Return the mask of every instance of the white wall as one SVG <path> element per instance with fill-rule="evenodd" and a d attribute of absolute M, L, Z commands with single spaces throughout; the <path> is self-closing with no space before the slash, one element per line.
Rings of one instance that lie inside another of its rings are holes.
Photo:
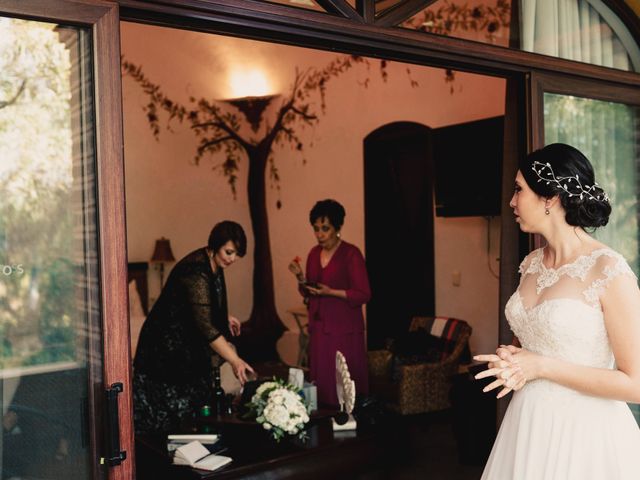
<path fill-rule="evenodd" d="M 378 72 L 379 62 L 372 59 L 370 70 L 361 65 L 331 81 L 327 88 L 326 115 L 321 115 L 317 127 L 300 131 L 305 144 L 304 156 L 287 147 L 275 149 L 274 154 L 280 175 L 282 209 L 276 209 L 277 193 L 273 187 L 267 191 L 277 311 L 288 326 L 295 325 L 287 309 L 301 304 L 294 280 L 286 266 L 296 254 L 304 258 L 315 242 L 306 216 L 316 200 L 332 196 L 348 210 L 342 237 L 364 249 L 363 139 L 376 128 L 394 121 L 415 121 L 433 128 L 504 114 L 505 81 L 500 79 L 457 72 L 452 95 L 443 70 L 410 65 L 411 77 L 419 83 L 419 88 L 411 88 L 404 64 L 389 63 L 389 81 L 383 82 Z M 205 244 L 211 226 L 222 219 L 232 219 L 244 225 L 249 238 L 248 255 L 226 272 L 231 313 L 244 321 L 251 311 L 251 283 L 253 246 L 246 191 L 246 159 L 241 160 L 237 199 L 233 199 L 225 179 L 212 168 L 221 158 L 207 159 L 197 166 L 192 163 L 197 140 L 188 127 L 173 122 L 172 132 L 162 131 L 159 142 L 153 138 L 142 108 L 147 101 L 139 86 L 127 75 L 123 79 L 128 247 L 129 261 L 148 261 L 156 238 L 170 238 L 176 259 Z M 122 22 L 122 53 L 126 59 L 142 66 L 147 77 L 160 84 L 171 98 L 186 103 L 190 95 L 216 100 L 233 97 L 228 79 L 235 68 L 261 68 L 271 80 L 271 91 L 287 93 L 296 69 L 327 65 L 337 54 L 272 44 Z M 472 350 L 489 352 L 495 348 L 498 320 L 498 283 L 486 267 L 486 221 L 480 218 L 435 219 L 436 273 L 436 313 L 467 319 L 474 329 Z M 280 340 L 279 349 L 286 362 L 296 359 L 297 336 L 289 332 Z M 498 256 L 499 222 L 494 220 L 492 230 L 493 260 Z M 150 297 L 156 298 L 159 290 L 157 273 L 150 271 Z M 460 270 L 462 281 L 460 288 L 451 286 L 451 271 Z"/>
<path fill-rule="evenodd" d="M 494 275 L 499 273 L 500 218 L 496 217 L 489 220 L 481 217 L 457 218 L 444 218 L 436 217 L 435 230 L 435 248 L 436 308 L 437 314 L 470 321 L 473 330 L 470 343 L 472 351 L 489 353 L 495 350 L 498 331 L 498 278 Z M 459 286 L 454 285 L 454 274 L 459 275 Z M 492 238 L 487 238 L 487 228 Z"/>

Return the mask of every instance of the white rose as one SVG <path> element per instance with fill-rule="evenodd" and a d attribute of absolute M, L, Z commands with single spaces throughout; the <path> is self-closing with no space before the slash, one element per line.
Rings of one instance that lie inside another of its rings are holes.
<path fill-rule="evenodd" d="M 258 387 L 256 391 L 256 395 L 260 396 L 261 395 L 268 389 L 272 388 L 278 385 L 277 383 L 273 382 L 267 382 L 263 383 Z"/>

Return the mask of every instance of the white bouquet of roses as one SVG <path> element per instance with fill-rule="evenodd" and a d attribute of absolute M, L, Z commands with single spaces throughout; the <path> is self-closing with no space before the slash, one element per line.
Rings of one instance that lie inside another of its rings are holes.
<path fill-rule="evenodd" d="M 277 442 L 286 435 L 292 435 L 304 440 L 306 436 L 304 428 L 309 419 L 308 407 L 297 388 L 280 380 L 275 380 L 263 383 L 258 387 L 248 406 L 251 412 L 256 416 L 256 420 L 264 429 L 269 431 Z"/>

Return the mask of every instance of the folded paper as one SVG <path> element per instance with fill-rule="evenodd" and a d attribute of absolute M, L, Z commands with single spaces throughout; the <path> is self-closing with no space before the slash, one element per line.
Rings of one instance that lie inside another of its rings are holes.
<path fill-rule="evenodd" d="M 302 389 L 304 384 L 304 374 L 303 370 L 296 368 L 289 368 L 289 376 L 288 383 L 299 389 Z"/>
<path fill-rule="evenodd" d="M 193 441 L 198 441 L 204 445 L 212 446 L 219 440 L 219 436 L 216 434 L 171 434 L 167 436 L 167 451 L 170 452 L 174 451 L 178 448 Z"/>

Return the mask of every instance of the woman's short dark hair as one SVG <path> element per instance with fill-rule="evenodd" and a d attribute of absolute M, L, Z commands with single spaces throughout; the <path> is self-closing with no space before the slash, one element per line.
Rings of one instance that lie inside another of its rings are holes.
<path fill-rule="evenodd" d="M 309 221 L 312 226 L 318 219 L 327 218 L 329 222 L 336 230 L 340 230 L 344 222 L 344 218 L 346 214 L 344 207 L 338 202 L 332 199 L 326 199 L 317 202 L 311 210 L 309 214 Z"/>
<path fill-rule="evenodd" d="M 587 229 L 593 229 L 607 225 L 612 208 L 604 191 L 599 187 L 595 187 L 590 194 L 583 193 L 585 188 L 589 188 L 595 184 L 595 176 L 593 168 L 589 160 L 577 149 L 569 145 L 558 143 L 554 143 L 536 151 L 521 159 L 519 163 L 519 168 L 529 187 L 537 194 L 548 199 L 558 194 L 561 203 L 566 213 L 565 219 L 569 225 L 581 227 Z M 566 182 L 546 181 L 546 179 L 563 177 L 569 179 L 566 188 L 561 188 Z M 584 188 L 578 190 L 576 180 Z M 541 174 L 545 179 L 540 179 L 540 166 L 543 170 Z M 538 166 L 537 173 L 533 166 Z M 575 179 L 574 183 L 569 182 Z"/>
<path fill-rule="evenodd" d="M 220 222 L 214 226 L 210 233 L 208 241 L 208 247 L 214 252 L 218 252 L 227 242 L 232 241 L 236 249 L 238 256 L 243 257 L 246 253 L 246 247 L 247 243 L 245 233 L 241 225 L 235 222 L 229 220 Z"/>

